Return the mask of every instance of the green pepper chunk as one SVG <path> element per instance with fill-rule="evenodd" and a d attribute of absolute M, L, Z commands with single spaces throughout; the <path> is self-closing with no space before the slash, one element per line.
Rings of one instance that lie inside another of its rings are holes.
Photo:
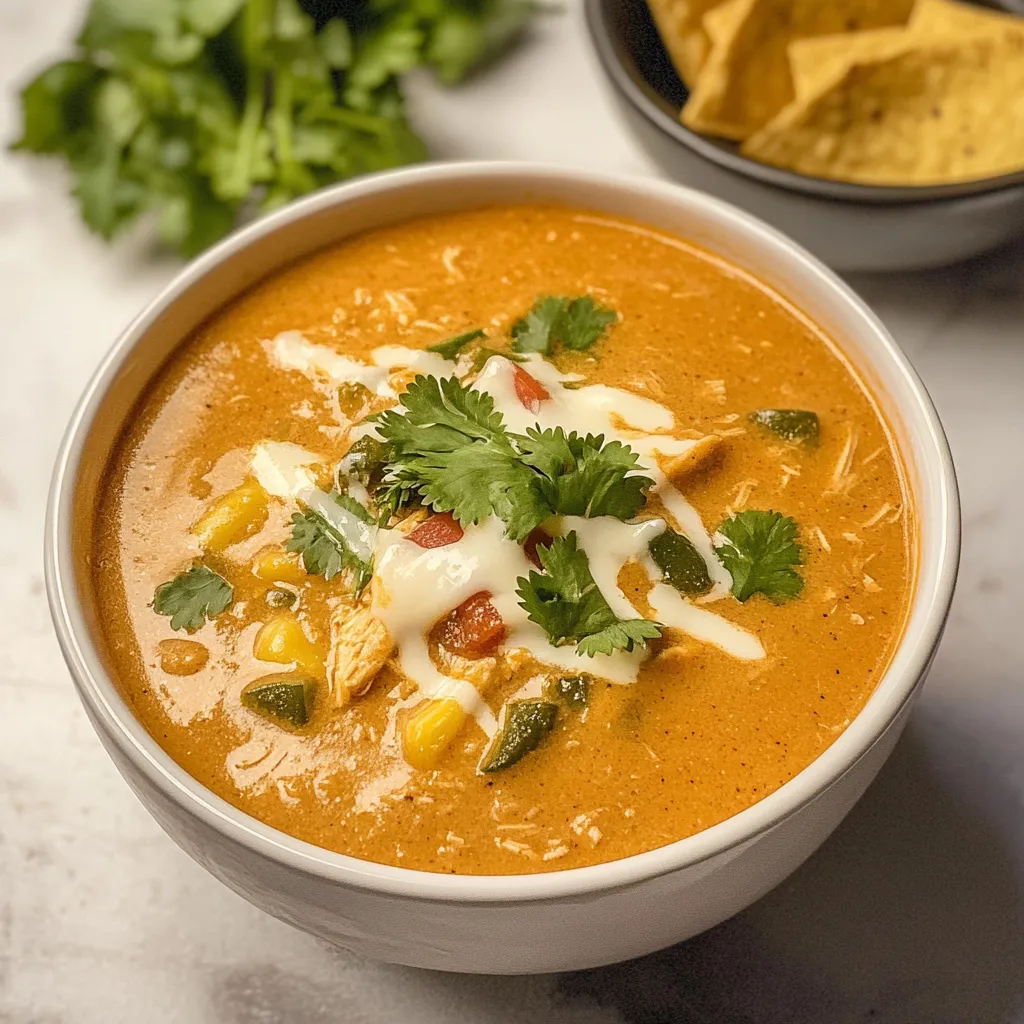
<path fill-rule="evenodd" d="M 546 693 L 553 700 L 564 704 L 573 709 L 578 709 L 588 706 L 591 681 L 589 676 L 581 674 L 551 680 L 546 687 Z"/>
<path fill-rule="evenodd" d="M 792 409 L 761 409 L 750 413 L 749 420 L 767 429 L 788 442 L 813 446 L 818 443 L 820 435 L 820 423 L 817 414 L 811 411 Z"/>
<path fill-rule="evenodd" d="M 539 700 L 513 700 L 506 705 L 504 726 L 491 750 L 485 757 L 480 769 L 483 773 L 493 773 L 512 766 L 537 747 L 554 726 L 559 709 L 555 703 Z"/>
<path fill-rule="evenodd" d="M 662 572 L 666 581 L 681 593 L 691 596 L 705 594 L 712 588 L 713 584 L 706 562 L 689 538 L 670 529 L 664 531 L 649 544 L 649 550 L 653 559 Z"/>
<path fill-rule="evenodd" d="M 391 446 L 373 435 L 367 435 L 354 442 L 340 462 L 337 473 L 339 490 L 346 490 L 347 480 L 351 478 L 369 486 L 373 478 L 381 473 L 391 454 Z"/>
<path fill-rule="evenodd" d="M 345 382 L 339 385 L 337 393 L 340 411 L 350 420 L 356 420 L 360 419 L 369 405 L 373 400 L 373 393 L 363 384 L 356 382 Z"/>
<path fill-rule="evenodd" d="M 241 702 L 247 708 L 265 718 L 273 720 L 278 724 L 298 728 L 307 724 L 312 713 L 318 683 L 311 676 L 292 673 L 278 673 L 261 677 L 245 686 L 241 694 Z"/>

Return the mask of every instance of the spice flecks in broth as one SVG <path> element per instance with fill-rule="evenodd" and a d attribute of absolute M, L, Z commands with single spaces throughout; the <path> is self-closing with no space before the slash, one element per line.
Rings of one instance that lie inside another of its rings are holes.
<path fill-rule="evenodd" d="M 913 574 L 912 520 L 896 454 L 870 397 L 833 344 L 791 306 L 720 258 L 641 226 L 559 209 L 521 207 L 432 218 L 356 238 L 268 279 L 207 324 L 160 377 L 118 454 L 97 559 L 98 597 L 123 688 L 149 729 L 196 778 L 254 815 L 303 839 L 369 859 L 438 871 L 507 872 L 563 869 L 647 850 L 720 821 L 777 788 L 834 740 L 870 694 L 900 636 Z M 232 587 L 233 603 L 194 632 L 209 656 L 190 676 L 163 671 L 158 645 L 175 634 L 149 604 L 157 586 L 179 578 L 194 562 Z M 266 694 L 316 693 L 308 726 L 281 725 L 243 706 L 242 687 L 283 675 L 294 684 L 265 683 Z M 755 410 L 804 410 L 820 420 L 815 447 L 747 428 Z M 189 541 L 189 529 L 219 509 L 220 548 Z M 186 483 L 217 465 L 206 493 Z M 462 439 L 449 454 L 438 416 Z M 447 481 L 470 459 L 474 466 L 454 492 Z M 267 495 L 265 522 L 250 497 L 256 485 Z M 649 548 L 654 535 L 670 537 L 656 563 Z M 387 410 L 412 416 L 408 431 Z"/>

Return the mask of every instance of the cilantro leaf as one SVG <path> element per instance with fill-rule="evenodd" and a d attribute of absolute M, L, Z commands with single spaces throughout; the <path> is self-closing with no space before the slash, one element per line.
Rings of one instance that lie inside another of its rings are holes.
<path fill-rule="evenodd" d="M 490 394 L 464 387 L 456 378 L 417 377 L 399 399 L 405 414 L 392 409 L 380 414 L 377 432 L 392 448 L 381 505 L 394 508 L 396 500 L 416 494 L 438 512 L 451 511 L 462 524 L 475 523 L 493 513 L 504 519 L 510 537 L 521 541 L 548 513 L 536 490 L 536 474 L 518 458 Z"/>
<path fill-rule="evenodd" d="M 618 320 L 618 315 L 613 311 L 598 305 L 590 295 L 571 298 L 556 296 L 543 296 L 537 299 L 530 311 L 512 326 L 513 349 L 519 352 L 536 352 L 546 355 L 551 354 L 556 343 L 577 351 L 587 350 L 603 335 L 608 326 Z"/>
<path fill-rule="evenodd" d="M 760 592 L 774 603 L 779 604 L 800 594 L 803 588 L 803 580 L 796 568 L 804 563 L 798 539 L 798 525 L 793 519 L 773 511 L 746 510 L 722 522 L 718 530 L 725 540 L 715 548 L 719 556 L 733 578 L 732 592 L 741 602 Z"/>
<path fill-rule="evenodd" d="M 593 578 L 586 553 L 579 549 L 577 536 L 574 531 L 563 537 L 555 538 L 550 545 L 536 547 L 545 574 L 531 571 L 528 578 L 518 578 L 517 594 L 530 619 L 544 629 L 553 644 L 577 643 L 577 653 L 589 655 L 609 654 L 617 650 L 632 651 L 635 646 L 644 646 L 647 640 L 659 638 L 662 632 L 656 623 L 642 619 L 621 620 L 612 610 Z"/>
<path fill-rule="evenodd" d="M 444 5 L 431 32 L 425 55 L 427 61 L 436 67 L 440 79 L 447 84 L 456 84 L 482 64 L 492 59 L 514 43 L 539 5 L 533 0 L 485 0 L 472 5 Z"/>
<path fill-rule="evenodd" d="M 554 339 L 553 334 L 565 314 L 566 299 L 554 296 L 546 296 L 537 299 L 530 311 L 512 326 L 513 349 L 518 352 L 537 352 L 549 355 Z"/>
<path fill-rule="evenodd" d="M 590 295 L 575 298 L 568 304 L 558 339 L 568 348 L 576 350 L 587 350 L 604 334 L 606 328 L 618 320 L 618 313 L 598 305 Z"/>
<path fill-rule="evenodd" d="M 596 633 L 582 638 L 577 647 L 577 653 L 592 657 L 598 654 L 610 654 L 617 650 L 633 651 L 634 646 L 644 647 L 648 639 L 657 639 L 662 635 L 659 625 L 648 620 L 639 619 L 621 620 Z"/>
<path fill-rule="evenodd" d="M 372 573 L 371 561 L 359 557 L 353 549 L 353 541 L 349 538 L 320 511 L 314 508 L 307 508 L 292 515 L 292 534 L 286 546 L 287 550 L 299 553 L 305 570 L 311 575 L 322 575 L 329 581 L 345 570 L 351 573 L 355 592 L 360 593 L 368 582 Z M 377 522 L 359 502 L 347 495 L 334 493 L 328 497 L 341 508 L 364 524 L 371 525 Z"/>
<path fill-rule="evenodd" d="M 399 399 L 405 414 L 389 409 L 380 414 L 378 432 L 384 440 L 404 449 L 415 449 L 437 452 L 457 451 L 469 441 L 480 440 L 502 444 L 509 448 L 501 414 L 495 410 L 492 395 L 464 387 L 456 377 L 440 379 L 432 376 L 417 376 Z"/>
<path fill-rule="evenodd" d="M 603 437 L 568 435 L 560 428 L 542 431 L 531 427 L 525 436 L 508 433 L 489 393 L 465 387 L 458 379 L 419 376 L 399 399 L 404 411 L 389 409 L 378 416 L 378 432 L 390 449 L 383 490 L 378 499 L 381 507 L 392 511 L 415 496 L 439 512 L 451 511 L 462 524 L 475 523 L 493 513 L 505 522 L 507 535 L 519 542 L 551 515 L 609 516 L 627 520 L 638 512 L 653 481 L 637 473 L 637 455 L 618 441 L 605 444 Z"/>
<path fill-rule="evenodd" d="M 638 457 L 629 447 L 616 440 L 605 444 L 603 435 L 580 437 L 574 431 L 567 436 L 562 428 L 541 430 L 529 427 L 526 437 L 515 438 L 524 462 L 541 473 L 540 490 L 554 514 L 589 517 L 610 516 L 624 520 L 634 517 L 646 502 L 646 492 L 655 481 L 637 472 Z"/>
<path fill-rule="evenodd" d="M 485 332 L 481 329 L 477 329 L 455 336 L 435 345 L 428 346 L 427 351 L 435 352 L 448 360 L 455 360 L 464 348 L 472 342 L 485 337 Z"/>
<path fill-rule="evenodd" d="M 153 608 L 158 614 L 171 616 L 171 628 L 176 631 L 182 629 L 192 632 L 202 627 L 207 620 L 223 612 L 232 604 L 234 596 L 233 589 L 225 579 L 202 564 L 198 564 L 157 588 L 154 595 Z"/>

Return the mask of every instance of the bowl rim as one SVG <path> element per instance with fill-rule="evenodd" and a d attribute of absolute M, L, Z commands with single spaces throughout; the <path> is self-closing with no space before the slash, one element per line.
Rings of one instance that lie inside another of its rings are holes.
<path fill-rule="evenodd" d="M 910 205 L 976 197 L 1011 188 L 1024 188 L 1024 169 L 986 178 L 948 184 L 889 186 L 842 182 L 803 174 L 756 161 L 725 148 L 722 141 L 706 137 L 686 127 L 677 116 L 671 116 L 655 98 L 656 92 L 626 55 L 611 24 L 607 4 L 619 4 L 625 0 L 584 0 L 585 19 L 591 43 L 605 76 L 622 98 L 640 115 L 664 136 L 729 171 L 770 186 L 820 199 L 873 206 Z M 638 4 L 644 0 L 627 0 Z"/>
<path fill-rule="evenodd" d="M 917 373 L 872 311 L 855 292 L 807 251 L 748 213 L 704 193 L 662 180 L 525 163 L 496 161 L 430 164 L 374 175 L 324 189 L 267 216 L 229 236 L 182 269 L 118 337 L 93 374 L 73 412 L 55 462 L 45 521 L 44 566 L 48 599 L 58 641 L 88 715 L 106 745 L 113 745 L 159 793 L 229 841 L 284 867 L 355 889 L 433 902 L 511 904 L 601 894 L 693 866 L 743 848 L 817 798 L 865 757 L 908 703 L 931 662 L 947 617 L 955 583 L 960 543 L 960 512 L 952 457 L 935 409 Z M 856 333 L 870 336 L 882 355 L 876 362 L 891 361 L 912 400 L 898 406 L 906 421 L 919 423 L 929 450 L 916 453 L 937 479 L 936 571 L 930 592 L 917 592 L 911 611 L 923 610 L 920 634 L 911 645 L 905 632 L 891 664 L 864 707 L 832 745 L 771 795 L 706 830 L 657 849 L 589 867 L 514 875 L 449 875 L 383 865 L 328 851 L 267 826 L 214 794 L 173 761 L 136 719 L 95 650 L 78 590 L 72 548 L 74 497 L 82 452 L 110 385 L 155 321 L 208 272 L 283 227 L 369 196 L 441 184 L 451 187 L 483 180 L 541 189 L 552 184 L 629 192 L 687 208 L 702 207 L 726 236 L 745 237 L 767 254 L 783 252 L 807 278 L 806 290 L 831 290 L 860 321 Z"/>

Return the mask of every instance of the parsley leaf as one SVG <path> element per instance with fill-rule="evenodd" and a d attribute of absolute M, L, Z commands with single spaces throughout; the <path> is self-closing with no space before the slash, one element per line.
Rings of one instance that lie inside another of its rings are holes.
<path fill-rule="evenodd" d="M 608 326 L 619 319 L 616 313 L 597 304 L 590 295 L 571 298 L 556 296 L 543 296 L 537 299 L 530 311 L 512 326 L 513 349 L 519 352 L 537 352 L 548 356 L 558 342 L 569 349 L 580 351 L 590 348 L 604 333 Z"/>
<path fill-rule="evenodd" d="M 528 578 L 519 578 L 517 595 L 530 620 L 541 626 L 553 644 L 577 643 L 577 653 L 593 656 L 620 650 L 630 651 L 661 635 L 660 627 L 656 623 L 643 619 L 620 620 L 614 613 L 593 578 L 586 553 L 578 549 L 578 536 L 574 531 L 563 537 L 555 538 L 549 546 L 539 545 L 536 550 L 545 574 L 531 571 Z"/>
<path fill-rule="evenodd" d="M 171 616 L 171 628 L 176 631 L 182 629 L 192 632 L 202 627 L 207 620 L 223 612 L 232 604 L 234 595 L 232 587 L 225 579 L 201 563 L 156 588 L 152 607 L 158 614 Z"/>
<path fill-rule="evenodd" d="M 372 571 L 372 563 L 359 557 L 353 549 L 353 542 L 319 510 L 310 507 L 292 515 L 292 534 L 286 546 L 287 550 L 300 553 L 302 562 L 307 573 L 324 576 L 328 581 L 347 569 L 352 575 L 355 592 L 360 593 L 369 581 Z M 373 525 L 376 521 L 359 502 L 347 495 L 335 493 L 327 496 L 343 510 L 364 524 Z"/>
<path fill-rule="evenodd" d="M 559 427 L 542 431 L 528 427 L 527 437 L 515 437 L 524 462 L 541 473 L 540 490 L 553 514 L 589 517 L 609 516 L 624 520 L 634 517 L 646 502 L 646 491 L 655 483 L 652 479 L 637 473 L 638 456 L 629 447 L 616 440 L 605 444 L 603 435 L 581 437 L 574 432 L 568 435 Z"/>
<path fill-rule="evenodd" d="M 427 350 L 438 354 L 448 360 L 455 360 L 464 348 L 472 342 L 485 337 L 485 331 L 481 329 L 477 329 L 455 336 L 435 345 L 428 346 Z"/>
<path fill-rule="evenodd" d="M 732 592 L 741 602 L 760 592 L 777 604 L 798 596 L 803 588 L 803 578 L 794 568 L 803 564 L 802 552 L 798 540 L 798 525 L 793 519 L 773 511 L 746 510 L 722 522 L 718 531 L 726 539 L 715 549 L 733 579 Z"/>

